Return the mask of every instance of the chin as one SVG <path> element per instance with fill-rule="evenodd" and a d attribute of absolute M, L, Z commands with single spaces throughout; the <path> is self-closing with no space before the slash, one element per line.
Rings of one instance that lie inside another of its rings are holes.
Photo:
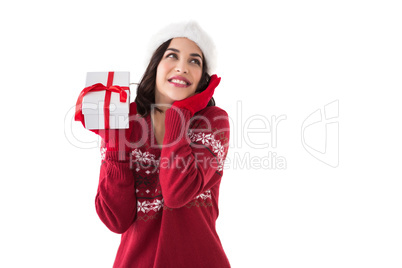
<path fill-rule="evenodd" d="M 175 101 L 180 101 L 185 99 L 188 97 L 176 97 L 172 98 L 173 103 Z"/>
<path fill-rule="evenodd" d="M 192 95 L 190 94 L 173 94 L 169 95 L 169 98 L 173 101 L 178 101 L 183 100 L 189 97 L 190 96 Z"/>

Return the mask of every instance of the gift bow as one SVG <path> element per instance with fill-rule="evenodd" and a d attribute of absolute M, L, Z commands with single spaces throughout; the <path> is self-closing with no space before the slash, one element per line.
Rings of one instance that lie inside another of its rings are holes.
<path fill-rule="evenodd" d="M 115 85 L 110 85 L 113 80 L 113 72 L 109 72 L 108 86 L 103 85 L 102 83 L 98 83 L 88 87 L 84 88 L 81 92 L 78 98 L 76 105 L 75 117 L 75 121 L 82 121 L 82 102 L 85 95 L 86 94 L 91 91 L 106 91 L 105 96 L 104 103 L 104 107 L 105 129 L 110 129 L 109 119 L 110 115 L 110 110 L 109 110 L 111 95 L 112 92 L 118 93 L 120 96 L 120 102 L 127 102 L 127 92 L 125 91 L 130 89 L 127 87 L 122 87 Z"/>

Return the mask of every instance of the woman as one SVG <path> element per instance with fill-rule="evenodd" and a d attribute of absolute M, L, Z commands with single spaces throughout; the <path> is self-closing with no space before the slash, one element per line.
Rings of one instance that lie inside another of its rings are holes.
<path fill-rule="evenodd" d="M 130 128 L 126 130 L 99 132 L 104 141 L 103 154 L 98 191 L 96 197 L 96 210 L 101 220 L 111 231 L 122 234 L 121 241 L 113 267 L 156 267 L 160 268 L 179 267 L 215 267 L 224 268 L 230 265 L 215 229 L 215 222 L 218 216 L 218 206 L 219 188 L 223 170 L 223 163 L 227 153 L 229 141 L 229 124 L 227 112 L 215 106 L 212 96 L 220 81 L 216 75 L 209 76 L 214 60 L 212 41 L 195 23 L 171 25 L 156 36 L 161 41 L 156 41 L 157 46 L 138 88 L 135 102 L 130 105 Z"/>

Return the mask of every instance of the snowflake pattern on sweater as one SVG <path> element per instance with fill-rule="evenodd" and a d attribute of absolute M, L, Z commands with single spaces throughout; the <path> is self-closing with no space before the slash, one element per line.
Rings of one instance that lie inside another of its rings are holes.
<path fill-rule="evenodd" d="M 155 214 L 160 211 L 164 206 L 164 202 L 158 182 L 158 178 L 156 177 L 149 176 L 150 174 L 159 173 L 159 166 L 160 160 L 153 154 L 147 151 L 143 151 L 137 148 L 131 152 L 133 160 L 136 165 L 135 170 L 138 174 L 136 181 L 136 192 L 138 200 L 137 201 L 137 210 L 138 218 L 142 220 L 148 220 L 150 216 L 144 217 L 140 213 L 146 214 L 150 213 Z M 196 135 L 191 132 L 189 132 L 190 139 L 195 142 L 200 141 L 204 144 L 213 146 L 218 143 L 211 134 L 205 135 L 205 133 Z M 194 200 L 200 199 L 204 201 L 211 198 L 211 191 L 208 190 L 203 193 L 195 197 Z M 188 208 L 192 207 L 195 205 L 190 203 Z M 146 176 L 142 176 L 142 172 L 146 174 Z M 200 202 L 196 206 L 202 205 Z M 211 204 L 205 204 L 205 206 L 209 206 Z M 217 150 L 213 149 L 214 153 Z M 149 200 L 151 197 L 153 200 Z"/>
<path fill-rule="evenodd" d="M 199 142 L 205 146 L 209 146 L 216 155 L 218 159 L 219 166 L 218 167 L 218 171 L 222 171 L 223 170 L 224 162 L 224 157 L 225 149 L 220 140 L 215 139 L 215 137 L 212 133 L 207 134 L 203 132 L 198 133 L 194 133 L 193 130 L 189 130 L 188 135 L 192 143 L 193 142 Z"/>
<path fill-rule="evenodd" d="M 137 208 L 137 219 L 144 220 L 155 219 L 158 213 L 162 212 L 161 208 L 170 209 L 165 206 L 159 182 L 158 175 L 153 176 L 151 175 L 159 173 L 160 158 L 146 150 L 137 148 L 131 152 L 132 160 L 136 165 L 135 170 L 138 175 L 136 180 Z M 217 158 L 218 164 L 217 171 L 223 171 L 225 153 L 225 149 L 220 139 L 216 137 L 213 133 L 199 132 L 196 133 L 193 129 L 189 129 L 187 134 L 191 143 L 203 145 L 208 148 L 213 155 Z M 212 206 L 211 199 L 212 199 L 210 190 L 206 190 L 205 192 L 195 197 L 193 201 L 186 205 L 187 208 L 203 206 L 207 207 Z M 150 181 L 143 181 L 147 179 L 153 181 L 152 186 Z M 144 214 L 148 214 L 144 218 Z"/>
<path fill-rule="evenodd" d="M 141 213 L 146 214 L 150 213 L 157 214 L 164 206 L 164 201 L 162 196 L 158 176 L 150 176 L 150 175 L 159 173 L 159 167 L 160 161 L 155 154 L 136 148 L 131 152 L 132 160 L 136 165 L 135 171 L 139 174 L 136 178 L 136 192 L 138 200 L 137 201 L 137 207 L 138 219 L 143 220 L 147 220 L 151 217 L 142 217 Z M 222 172 L 224 164 L 225 151 L 224 147 L 219 139 L 216 139 L 214 134 L 202 132 L 196 133 L 190 129 L 187 134 L 191 142 L 201 144 L 209 148 L 217 158 L 219 165 L 217 170 Z M 204 201 L 211 198 L 211 191 L 208 190 L 203 193 L 195 197 L 194 200 L 200 199 Z M 105 160 L 107 149 L 106 147 L 100 147 L 101 159 Z M 210 203 L 189 203 L 188 208 L 201 205 L 210 206 Z M 156 218 L 154 214 L 153 219 Z"/>

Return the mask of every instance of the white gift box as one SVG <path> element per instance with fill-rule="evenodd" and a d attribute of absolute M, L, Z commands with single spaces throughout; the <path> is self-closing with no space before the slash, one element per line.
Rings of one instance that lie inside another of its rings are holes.
<path fill-rule="evenodd" d="M 104 103 L 105 103 L 106 90 L 100 91 L 90 91 L 83 96 L 82 107 L 82 113 L 84 117 L 85 125 L 86 129 L 105 129 Z M 127 94 L 127 98 L 125 102 L 120 102 L 120 94 L 115 92 L 111 92 L 109 109 L 110 113 L 109 120 L 109 125 L 110 129 L 127 129 L 129 126 L 129 120 L 130 90 L 125 90 Z M 87 72 L 86 87 L 99 83 L 103 84 L 104 86 L 108 85 L 109 72 Z M 129 72 L 114 72 L 113 81 L 109 81 L 109 85 L 124 87 L 129 88 Z"/>

